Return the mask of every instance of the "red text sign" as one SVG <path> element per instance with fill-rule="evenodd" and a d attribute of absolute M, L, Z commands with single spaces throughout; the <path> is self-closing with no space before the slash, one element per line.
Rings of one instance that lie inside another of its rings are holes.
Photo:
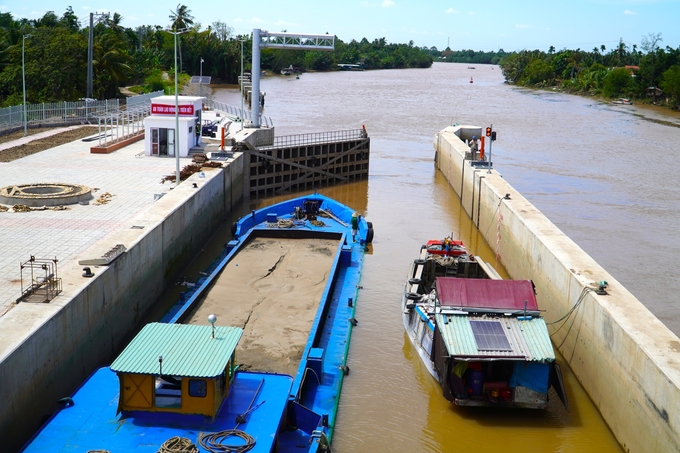
<path fill-rule="evenodd" d="M 162 114 L 175 115 L 175 105 L 153 104 L 152 102 L 151 109 L 152 114 Z M 178 105 L 178 111 L 179 115 L 194 116 L 194 105 Z"/>

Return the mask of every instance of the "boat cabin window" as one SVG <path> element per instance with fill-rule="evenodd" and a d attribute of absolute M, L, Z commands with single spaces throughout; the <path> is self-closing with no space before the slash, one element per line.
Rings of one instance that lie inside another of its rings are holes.
<path fill-rule="evenodd" d="M 161 408 L 181 408 L 181 378 L 177 377 L 162 375 L 164 376 L 157 376 L 155 380 L 155 406 Z"/>
<path fill-rule="evenodd" d="M 189 392 L 189 396 L 194 397 L 202 397 L 200 398 L 206 397 L 207 393 L 207 382 L 202 379 L 189 379 L 189 386 L 188 390 Z"/>

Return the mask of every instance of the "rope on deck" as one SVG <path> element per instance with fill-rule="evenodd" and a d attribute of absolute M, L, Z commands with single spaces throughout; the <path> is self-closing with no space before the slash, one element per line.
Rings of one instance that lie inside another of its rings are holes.
<path fill-rule="evenodd" d="M 195 444 L 192 443 L 190 439 L 176 436 L 169 439 L 163 443 L 157 453 L 198 453 L 199 451 Z"/>
<path fill-rule="evenodd" d="M 250 434 L 238 429 L 231 429 L 209 434 L 202 434 L 199 440 L 199 444 L 206 450 L 212 453 L 243 453 L 249 451 L 255 446 L 256 440 Z M 221 443 L 229 437 L 239 437 L 245 441 L 245 445 L 225 445 Z"/>

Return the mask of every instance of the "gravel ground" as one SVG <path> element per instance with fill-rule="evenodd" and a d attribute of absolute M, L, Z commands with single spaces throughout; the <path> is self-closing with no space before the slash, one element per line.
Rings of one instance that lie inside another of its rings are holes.
<path fill-rule="evenodd" d="M 86 126 L 76 129 L 67 131 L 44 138 L 35 140 L 28 143 L 0 151 L 0 162 L 8 162 L 52 148 L 76 140 L 93 135 L 98 133 L 98 127 L 94 126 Z M 23 130 L 4 135 L 0 135 L 0 143 L 7 143 L 24 137 Z M 39 133 L 44 132 L 49 128 L 28 129 L 28 136 Z"/>

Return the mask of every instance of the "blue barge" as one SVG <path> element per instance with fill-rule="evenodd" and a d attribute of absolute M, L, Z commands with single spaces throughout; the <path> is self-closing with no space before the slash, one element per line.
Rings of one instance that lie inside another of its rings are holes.
<path fill-rule="evenodd" d="M 365 251 L 374 238 L 372 225 L 348 207 L 326 197 L 316 194 L 290 200 L 252 212 L 233 225 L 234 238 L 222 254 L 160 322 L 146 325 L 111 365 L 95 371 L 25 446 L 23 452 L 153 451 L 185 444 L 192 451 L 315 452 L 328 450 L 332 438 L 343 379 L 349 371 L 346 363 Z M 271 266 L 266 250 L 277 251 L 279 256 Z M 314 291 L 301 288 L 309 280 Z M 262 276 L 255 269 L 264 268 Z"/>

